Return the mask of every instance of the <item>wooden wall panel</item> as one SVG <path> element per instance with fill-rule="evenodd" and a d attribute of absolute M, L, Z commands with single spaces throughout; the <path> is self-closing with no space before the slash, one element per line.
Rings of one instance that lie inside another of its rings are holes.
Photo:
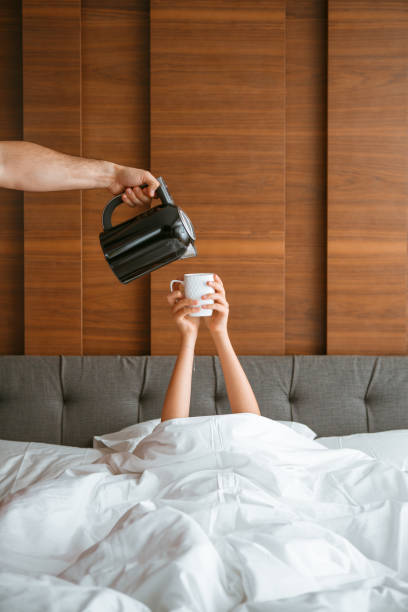
<path fill-rule="evenodd" d="M 329 0 L 328 80 L 326 84 L 327 3 L 322 0 L 195 0 L 100 0 L 23 0 L 21 4 L 5 0 L 0 8 L 2 99 L 0 139 L 28 139 L 64 152 L 147 168 L 165 177 L 177 203 L 191 216 L 197 231 L 198 258 L 175 263 L 125 287 L 118 282 L 102 257 L 98 240 L 103 206 L 109 197 L 108 191 L 67 192 L 25 195 L 23 219 L 22 193 L 0 191 L 0 352 L 23 352 L 23 306 L 25 310 L 25 352 L 33 354 L 141 354 L 150 353 L 175 353 L 178 340 L 165 300 L 170 279 L 191 271 L 218 272 L 225 281 L 231 306 L 230 332 L 239 354 L 324 353 L 327 308 L 327 353 L 405 354 L 407 350 L 407 129 L 408 4 L 404 1 Z M 213 354 L 214 348 L 205 330 L 198 343 L 198 354 Z M 136 214 L 125 206 L 114 214 L 114 222 Z M 326 157 L 328 161 L 328 230 L 326 243 Z M 328 96 L 328 149 L 326 145 L 326 92 Z M 24 104 L 21 89 L 21 58 L 23 62 Z M 26 277 L 23 284 L 23 236 Z M 20 10 L 22 14 L 23 41 L 20 30 Z"/>
<path fill-rule="evenodd" d="M 30 354 L 82 354 L 81 237 L 81 197 L 78 191 L 53 193 L 26 193 L 24 205 L 25 275 L 25 353 Z M 44 3 L 33 0 L 23 0 L 24 139 L 35 142 L 74 155 L 81 155 L 80 120 L 80 75 L 81 5 L 80 0 L 54 0 Z"/>
<path fill-rule="evenodd" d="M 284 200 L 285 4 L 282 0 L 252 2 L 248 0 L 231 1 L 199 0 L 193 3 L 183 0 L 151 0 L 151 155 L 153 172 L 164 176 L 176 201 L 191 217 L 197 233 L 198 258 L 175 263 L 154 273 L 151 280 L 151 354 L 167 354 L 176 352 L 177 335 L 165 301 L 169 280 L 187 272 L 217 272 L 225 282 L 231 307 L 230 332 L 237 351 L 242 354 L 278 354 L 284 352 L 284 240 L 285 206 Z M 202 332 L 197 348 L 197 353 L 210 354 L 215 351 L 208 334 Z"/>
<path fill-rule="evenodd" d="M 149 109 L 149 0 L 82 0 L 82 131 L 83 153 L 85 157 L 110 160 L 125 165 L 143 168 L 149 168 L 150 113 Z M 102 209 L 111 196 L 107 190 L 83 191 L 83 350 L 85 354 L 148 354 L 150 349 L 150 278 L 146 276 L 127 285 L 120 284 L 106 263 L 99 244 Z M 113 221 L 118 223 L 140 211 L 124 205 L 114 213 Z"/>
<path fill-rule="evenodd" d="M 24 304 L 23 281 L 24 276 L 23 257 L 23 198 L 21 193 L 12 190 L 0 189 L 0 354 L 20 354 L 24 352 Z M 0 140 L 17 140 L 22 138 L 21 91 L 22 76 L 21 65 L 21 4 L 13 0 L 4 0 L 0 7 L 0 80 L 1 84 L 0 95 L 1 112 L 0 117 Z"/>
<path fill-rule="evenodd" d="M 286 353 L 324 354 L 326 349 L 326 122 L 326 63 L 327 41 L 327 4 L 325 0 L 286 0 L 286 217 L 285 250 L 286 261 L 285 280 Z"/>
<path fill-rule="evenodd" d="M 408 5 L 405 1 L 330 0 L 329 7 L 328 109 L 328 353 L 403 354 L 407 351 L 406 319 L 407 313 L 407 213 L 408 179 L 407 165 L 408 133 L 407 129 Z"/>

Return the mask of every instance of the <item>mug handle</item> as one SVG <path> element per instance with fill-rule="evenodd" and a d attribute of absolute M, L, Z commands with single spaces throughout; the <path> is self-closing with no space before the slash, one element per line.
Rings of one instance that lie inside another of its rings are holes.
<path fill-rule="evenodd" d="M 173 284 L 176 283 L 182 284 L 183 286 L 185 285 L 184 281 L 178 280 L 179 279 L 175 279 L 170 282 L 170 291 L 173 292 Z"/>

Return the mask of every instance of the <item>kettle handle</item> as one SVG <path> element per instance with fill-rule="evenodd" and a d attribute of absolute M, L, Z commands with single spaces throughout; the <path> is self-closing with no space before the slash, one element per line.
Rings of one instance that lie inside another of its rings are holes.
<path fill-rule="evenodd" d="M 119 194 L 109 201 L 105 207 L 102 216 L 102 224 L 104 230 L 108 230 L 112 228 L 112 224 L 111 219 L 113 212 L 119 205 L 123 203 L 122 198 L 123 194 Z M 171 205 L 175 205 L 173 200 L 167 188 L 167 185 L 162 177 L 158 177 L 159 187 L 157 187 L 155 194 L 161 201 L 164 204 Z M 139 187 L 142 189 L 148 186 L 144 184 Z"/>

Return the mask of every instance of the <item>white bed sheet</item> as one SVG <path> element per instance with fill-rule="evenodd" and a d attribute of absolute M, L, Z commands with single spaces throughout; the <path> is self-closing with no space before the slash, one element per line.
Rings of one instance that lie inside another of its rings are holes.
<path fill-rule="evenodd" d="M 6 494 L 11 494 L 41 480 L 48 480 L 57 478 L 69 468 L 91 463 L 104 455 L 107 450 L 65 446 L 40 443 L 0 440 L 0 499 L 4 498 Z"/>
<path fill-rule="evenodd" d="M 60 610 L 103 610 L 107 612 L 142 610 L 188 612 L 325 610 L 371 612 L 408 610 L 408 475 L 355 450 L 330 450 L 274 421 L 249 414 L 176 419 L 160 424 L 141 440 L 133 452 L 105 452 L 59 474 L 56 479 L 43 479 L 5 498 L 0 508 L 0 599 L 5 609 L 20 610 L 51 611 L 61 602 Z"/>
<path fill-rule="evenodd" d="M 401 429 L 399 430 L 393 430 L 377 432 L 355 434 L 343 436 L 335 436 L 318 438 L 318 442 L 331 449 L 348 448 L 360 450 L 377 459 L 408 472 L 408 429 Z"/>
<path fill-rule="evenodd" d="M 162 419 L 154 419 L 131 425 L 118 431 L 102 435 L 94 436 L 93 443 L 93 448 L 100 449 L 119 451 L 133 452 L 141 440 L 153 432 Z M 293 421 L 274 421 L 292 429 L 307 438 L 313 439 L 317 438 L 317 434 L 305 424 Z"/>

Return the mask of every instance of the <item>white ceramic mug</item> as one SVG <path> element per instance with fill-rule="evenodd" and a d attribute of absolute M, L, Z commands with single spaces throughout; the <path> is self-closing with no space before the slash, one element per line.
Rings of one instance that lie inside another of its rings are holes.
<path fill-rule="evenodd" d="M 184 281 L 176 280 L 172 280 L 170 283 L 170 290 L 172 293 L 174 283 L 179 283 L 184 285 L 184 292 L 186 298 L 199 301 L 196 307 L 200 307 L 200 311 L 190 313 L 189 316 L 193 317 L 212 316 L 212 309 L 201 308 L 202 305 L 211 304 L 215 302 L 210 299 L 202 300 L 200 296 L 207 294 L 216 292 L 213 288 L 206 283 L 209 281 L 214 281 L 214 274 L 198 273 L 193 273 L 191 274 L 184 274 Z"/>

